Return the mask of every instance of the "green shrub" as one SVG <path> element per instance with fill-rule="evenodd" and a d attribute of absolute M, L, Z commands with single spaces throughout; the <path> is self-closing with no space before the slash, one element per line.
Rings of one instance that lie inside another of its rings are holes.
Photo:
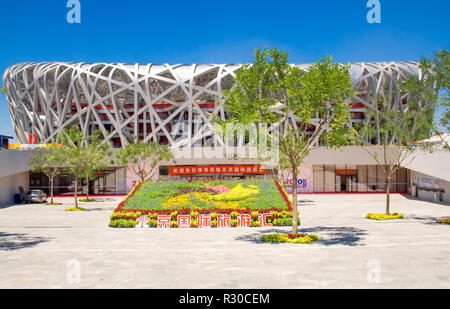
<path fill-rule="evenodd" d="M 177 228 L 178 226 L 178 222 L 174 220 L 173 219 L 170 223 L 170 227 L 173 228 Z"/>
<path fill-rule="evenodd" d="M 283 243 L 289 243 L 306 244 L 310 244 L 320 239 L 317 235 L 313 234 L 306 235 L 302 234 L 298 234 L 297 237 L 291 238 L 289 234 L 271 234 L 269 235 L 265 235 L 260 238 L 261 242 Z"/>
<path fill-rule="evenodd" d="M 261 222 L 258 220 L 252 220 L 250 224 L 250 227 L 259 227 L 261 226 Z"/>
<path fill-rule="evenodd" d="M 93 199 L 79 199 L 80 202 L 94 202 L 97 200 Z"/>
<path fill-rule="evenodd" d="M 173 211 L 172 213 L 171 211 L 170 217 L 171 215 L 171 220 L 174 221 L 178 220 L 177 219 L 178 213 L 178 211 Z"/>
<path fill-rule="evenodd" d="M 272 222 L 280 217 L 280 213 L 276 211 L 271 211 L 270 213 L 272 221 Z"/>
<path fill-rule="evenodd" d="M 231 219 L 230 222 L 231 227 L 237 227 L 238 223 L 238 220 L 236 219 Z"/>
<path fill-rule="evenodd" d="M 442 218 L 437 221 L 437 222 L 441 224 L 450 224 L 450 218 Z"/>
<path fill-rule="evenodd" d="M 378 214 L 370 213 L 366 215 L 367 220 L 368 219 L 375 220 L 387 220 L 398 219 L 402 219 L 404 218 L 403 214 L 399 213 L 395 212 L 397 213 L 389 214 L 390 215 L 382 214 Z"/>
<path fill-rule="evenodd" d="M 137 222 L 134 220 L 127 220 L 119 219 L 113 220 L 113 218 L 110 222 L 109 226 L 111 227 L 118 228 L 133 228 L 136 226 Z"/>
<path fill-rule="evenodd" d="M 59 203 L 56 202 L 52 203 L 46 203 L 46 205 L 62 205 L 62 203 Z"/>
<path fill-rule="evenodd" d="M 255 221 L 259 219 L 259 212 L 257 211 L 253 211 L 252 213 L 251 211 L 251 216 L 252 220 L 256 220 Z"/>
<path fill-rule="evenodd" d="M 217 220 L 211 220 L 210 225 L 211 223 L 211 228 L 217 228 Z"/>
<path fill-rule="evenodd" d="M 141 216 L 141 212 L 115 212 L 109 217 L 113 220 L 121 219 L 126 220 L 135 220 Z"/>
<path fill-rule="evenodd" d="M 279 218 L 274 220 L 273 225 L 278 226 L 292 226 L 293 224 L 293 219 L 291 218 Z M 301 221 L 299 216 L 298 221 L 298 226 L 300 226 Z"/>
<path fill-rule="evenodd" d="M 191 219 L 196 219 L 198 217 L 199 213 L 197 211 L 193 211 L 190 213 Z"/>
<path fill-rule="evenodd" d="M 159 213 L 150 213 L 146 216 L 148 216 L 148 218 L 153 220 L 157 220 L 158 214 Z"/>
<path fill-rule="evenodd" d="M 85 211 L 85 209 L 81 207 L 75 208 L 75 207 L 73 208 L 66 208 L 65 211 Z"/>
<path fill-rule="evenodd" d="M 282 211 L 280 215 L 281 215 L 282 218 L 292 218 L 293 216 L 292 212 L 286 211 Z"/>
<path fill-rule="evenodd" d="M 237 219 L 237 218 L 239 214 L 238 212 L 234 211 L 232 212 L 231 213 L 231 219 Z"/>
<path fill-rule="evenodd" d="M 192 228 L 196 228 L 198 227 L 198 223 L 197 218 L 192 219 L 191 217 L 190 227 Z"/>
<path fill-rule="evenodd" d="M 155 219 L 151 219 L 147 221 L 147 225 L 150 227 L 154 228 L 157 227 L 157 220 Z"/>

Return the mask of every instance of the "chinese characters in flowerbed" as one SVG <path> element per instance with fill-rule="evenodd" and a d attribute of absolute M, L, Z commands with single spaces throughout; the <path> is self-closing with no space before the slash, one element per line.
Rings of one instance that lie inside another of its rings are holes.
<path fill-rule="evenodd" d="M 269 180 L 229 181 L 214 180 L 209 182 L 200 181 L 192 182 L 183 181 L 173 182 L 147 182 L 137 184 L 124 200 L 120 203 L 111 216 L 110 227 L 156 227 L 160 228 L 247 227 L 274 226 L 287 226 L 292 225 L 292 204 L 284 188 L 277 182 Z"/>

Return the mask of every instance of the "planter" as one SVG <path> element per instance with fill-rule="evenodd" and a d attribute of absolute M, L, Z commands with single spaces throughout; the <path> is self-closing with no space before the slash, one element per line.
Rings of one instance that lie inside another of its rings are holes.
<path fill-rule="evenodd" d="M 400 213 L 395 213 L 387 215 L 385 214 L 376 214 L 370 213 L 366 215 L 366 219 L 375 220 L 379 221 L 388 220 L 403 219 L 404 217 L 404 215 Z"/>
<path fill-rule="evenodd" d="M 313 234 L 304 234 L 298 233 L 300 234 L 275 234 L 265 235 L 260 238 L 260 241 L 264 242 L 277 243 L 285 243 L 306 244 L 310 244 L 315 242 L 319 240 L 320 239 L 317 235 Z"/>

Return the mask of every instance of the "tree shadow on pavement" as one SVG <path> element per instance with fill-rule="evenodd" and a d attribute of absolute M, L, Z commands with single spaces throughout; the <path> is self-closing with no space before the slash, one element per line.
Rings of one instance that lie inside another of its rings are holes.
<path fill-rule="evenodd" d="M 351 246 L 364 246 L 360 242 L 367 233 L 363 229 L 352 227 L 330 227 L 318 226 L 320 227 L 304 228 L 299 227 L 299 233 L 311 234 L 315 234 L 321 239 L 314 243 L 326 246 L 338 245 Z M 266 234 L 283 233 L 287 233 L 291 232 L 291 228 L 286 229 L 267 229 L 253 234 L 236 237 L 236 240 L 258 243 L 264 243 L 260 241 L 261 236 Z M 276 245 L 278 243 L 271 243 Z"/>
<path fill-rule="evenodd" d="M 430 225 L 441 225 L 436 221 L 439 219 L 444 217 L 426 216 L 407 215 L 406 214 L 405 219 L 411 220 L 415 220 L 420 221 L 425 224 Z"/>
<path fill-rule="evenodd" d="M 109 197 L 95 197 L 95 202 L 91 202 L 91 203 L 102 202 L 111 202 L 120 201 L 120 198 L 119 200 Z"/>
<path fill-rule="evenodd" d="M 12 204 L 0 205 L 0 209 L 5 209 L 13 207 L 21 207 L 21 206 L 25 207 L 31 205 L 29 204 L 21 203 L 23 204 Z M 43 205 L 41 204 L 30 204 L 33 205 Z"/>
<path fill-rule="evenodd" d="M 0 232 L 0 251 L 10 251 L 33 247 L 41 243 L 46 242 L 50 240 L 49 238 L 41 237 L 28 236 L 27 234 L 19 233 L 8 233 Z"/>
<path fill-rule="evenodd" d="M 441 201 L 432 201 L 421 199 L 417 198 L 419 197 L 414 197 L 408 194 L 402 194 L 400 195 L 409 200 L 421 202 L 431 203 L 432 204 L 444 206 L 449 206 L 450 208 L 450 203 Z"/>
<path fill-rule="evenodd" d="M 85 211 L 104 211 L 111 212 L 111 209 L 109 208 L 103 208 L 99 207 L 95 208 L 89 208 L 85 206 L 84 209 L 85 207 Z"/>

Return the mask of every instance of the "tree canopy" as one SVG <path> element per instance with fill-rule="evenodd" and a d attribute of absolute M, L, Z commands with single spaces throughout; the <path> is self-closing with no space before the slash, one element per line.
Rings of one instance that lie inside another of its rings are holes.
<path fill-rule="evenodd" d="M 63 143 L 62 151 L 66 157 L 65 167 L 69 173 L 75 177 L 75 204 L 78 208 L 77 194 L 78 188 L 78 179 L 84 178 L 88 180 L 95 178 L 95 172 L 102 169 L 107 166 L 110 146 L 108 143 L 102 141 L 98 132 L 88 136 L 85 136 L 82 131 L 75 126 L 73 126 L 68 130 L 64 129 L 58 140 Z"/>
<path fill-rule="evenodd" d="M 171 150 L 168 146 L 159 144 L 153 141 L 148 143 L 144 143 L 140 139 L 137 143 L 131 144 L 126 147 L 119 150 L 117 154 L 118 163 L 121 164 L 127 165 L 129 170 L 137 176 L 139 177 L 142 182 L 151 179 L 157 171 L 156 168 L 160 162 L 173 160 L 173 154 Z"/>
<path fill-rule="evenodd" d="M 426 77 L 427 86 L 429 87 L 429 84 L 433 83 L 434 97 L 427 94 L 427 99 L 431 100 L 435 100 L 441 90 L 441 97 L 437 100 L 438 104 L 437 105 L 438 115 L 436 132 L 441 128 L 449 132 L 450 130 L 450 96 L 449 92 L 450 78 L 450 54 L 448 50 L 444 48 L 436 52 L 430 57 L 423 57 L 420 62 L 420 67 L 423 71 Z"/>
<path fill-rule="evenodd" d="M 320 144 L 332 147 L 337 147 L 350 143 L 354 140 L 353 135 L 353 129 L 348 126 L 349 109 L 346 100 L 353 95 L 349 66 L 333 62 L 331 56 L 319 60 L 308 68 L 304 69 L 288 63 L 289 57 L 287 53 L 276 48 L 262 50 L 256 49 L 254 62 L 250 65 L 244 65 L 241 70 L 236 73 L 233 86 L 229 91 L 224 91 L 225 106 L 229 117 L 228 122 L 245 124 L 260 123 L 268 124 L 284 120 L 279 141 L 280 161 L 287 163 L 291 168 L 293 177 L 296 181 L 299 167 L 310 150 Z M 294 233 L 297 233 L 297 189 L 294 184 L 292 198 L 294 209 Z"/>
<path fill-rule="evenodd" d="M 54 177 L 58 175 L 65 163 L 65 158 L 64 154 L 61 149 L 56 147 L 53 147 L 48 149 L 38 148 L 34 151 L 34 153 L 30 156 L 29 165 L 31 171 L 45 174 L 49 178 L 50 184 L 50 195 L 51 199 L 50 204 L 54 204 L 53 197 L 53 191 Z"/>

